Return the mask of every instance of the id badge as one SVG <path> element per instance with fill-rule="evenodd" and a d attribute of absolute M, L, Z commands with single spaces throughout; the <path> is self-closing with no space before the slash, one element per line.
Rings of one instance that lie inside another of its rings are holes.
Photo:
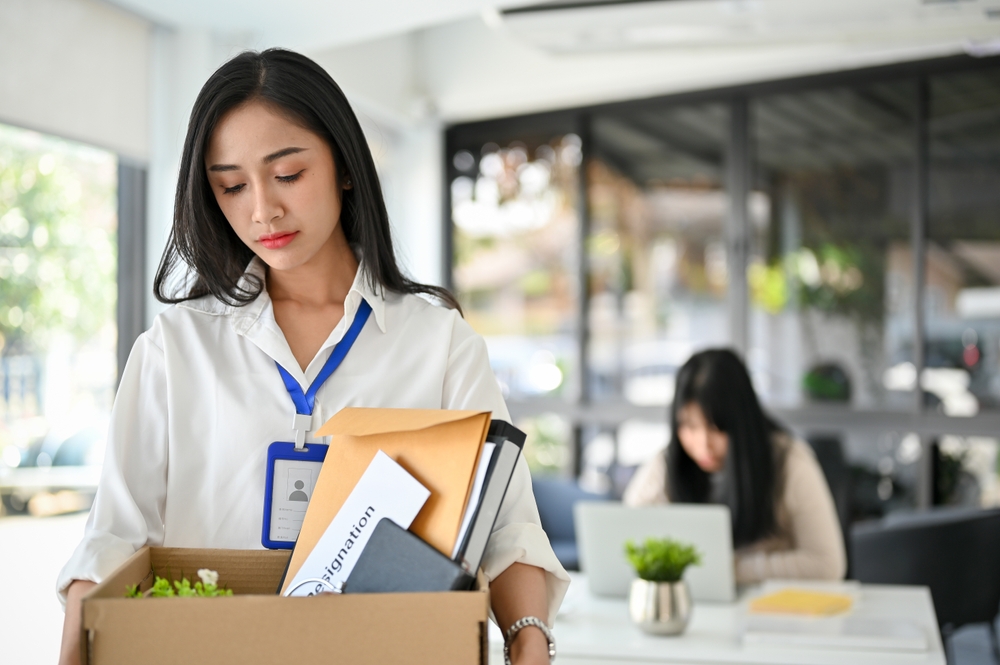
<path fill-rule="evenodd" d="M 326 444 L 309 443 L 302 449 L 297 451 L 293 442 L 273 442 L 268 448 L 262 536 L 261 541 L 264 547 L 271 549 L 292 549 L 296 541 L 324 459 L 328 449 Z"/>

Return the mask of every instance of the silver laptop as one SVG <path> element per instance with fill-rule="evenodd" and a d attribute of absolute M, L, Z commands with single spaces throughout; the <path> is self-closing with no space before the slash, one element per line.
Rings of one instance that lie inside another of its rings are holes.
<path fill-rule="evenodd" d="M 577 502 L 573 508 L 581 570 L 586 574 L 591 592 L 600 596 L 626 597 L 635 574 L 625 556 L 625 542 L 630 539 L 639 543 L 649 537 L 668 537 L 694 546 L 701 554 L 702 564 L 689 567 L 684 576 L 696 601 L 713 602 L 730 602 L 736 599 L 730 513 L 728 507 L 717 505 L 673 505 L 631 508 L 616 502 Z"/>

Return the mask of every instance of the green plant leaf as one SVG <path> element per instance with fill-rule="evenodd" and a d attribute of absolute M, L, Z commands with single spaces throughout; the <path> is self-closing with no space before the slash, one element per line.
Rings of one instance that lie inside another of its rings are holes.
<path fill-rule="evenodd" d="M 630 540 L 625 543 L 625 552 L 629 561 L 640 578 L 648 581 L 659 582 L 676 582 L 681 579 L 686 568 L 691 565 L 700 565 L 702 556 L 693 546 L 677 542 L 668 538 L 658 539 L 650 537 L 640 546 Z"/>
<path fill-rule="evenodd" d="M 175 591 L 169 580 L 157 576 L 152 587 L 150 595 L 153 597 L 172 597 L 176 595 Z"/>
<path fill-rule="evenodd" d="M 198 595 L 195 589 L 191 587 L 190 581 L 186 578 L 181 579 L 183 580 L 173 582 L 177 592 L 177 596 L 182 597 L 193 597 Z"/>

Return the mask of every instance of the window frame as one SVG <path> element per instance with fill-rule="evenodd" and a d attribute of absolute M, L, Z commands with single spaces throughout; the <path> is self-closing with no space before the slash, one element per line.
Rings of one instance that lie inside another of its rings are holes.
<path fill-rule="evenodd" d="M 146 281 L 146 243 L 148 168 L 144 165 L 117 154 L 118 165 L 117 202 L 118 227 L 117 270 L 117 358 L 118 362 L 116 388 L 120 383 L 125 365 L 135 341 L 146 329 L 147 286 Z"/>

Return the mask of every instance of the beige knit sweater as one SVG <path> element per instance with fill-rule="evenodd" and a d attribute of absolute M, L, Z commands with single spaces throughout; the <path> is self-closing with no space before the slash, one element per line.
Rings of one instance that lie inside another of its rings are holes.
<path fill-rule="evenodd" d="M 828 580 L 842 579 L 846 571 L 846 557 L 843 539 L 834 503 L 821 469 L 808 445 L 781 433 L 774 438 L 776 458 L 783 461 L 778 476 L 776 515 L 776 535 L 738 549 L 735 554 L 736 577 L 738 584 L 749 584 L 768 579 L 805 579 Z M 666 455 L 660 452 L 638 469 L 627 488 L 622 500 L 627 506 L 642 506 L 668 503 L 666 488 Z"/>

